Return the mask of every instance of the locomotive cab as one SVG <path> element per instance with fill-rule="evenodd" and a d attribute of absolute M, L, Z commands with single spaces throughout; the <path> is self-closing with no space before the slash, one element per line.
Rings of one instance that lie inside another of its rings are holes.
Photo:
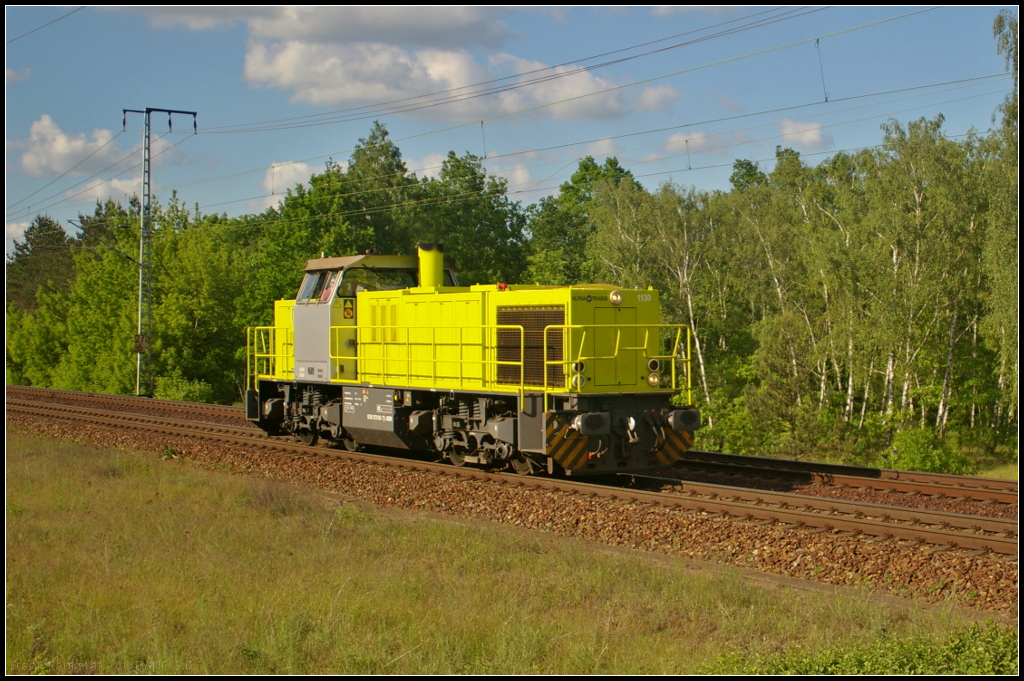
<path fill-rule="evenodd" d="M 300 380 L 317 383 L 329 383 L 336 380 L 356 380 L 356 309 L 359 293 L 366 291 L 389 291 L 419 287 L 420 271 L 417 257 L 364 255 L 355 257 L 322 258 L 309 260 L 291 312 L 294 341 L 295 374 Z M 458 286 L 453 268 L 444 268 L 442 286 Z"/>

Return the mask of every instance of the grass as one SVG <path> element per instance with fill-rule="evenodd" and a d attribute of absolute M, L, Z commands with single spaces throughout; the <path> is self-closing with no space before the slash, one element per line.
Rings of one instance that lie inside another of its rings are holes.
<path fill-rule="evenodd" d="M 726 675 L 749 674 L 850 675 L 904 674 L 926 675 L 945 674 L 970 675 L 996 674 L 1017 675 L 1019 666 L 1017 632 L 1007 627 L 975 624 L 954 633 L 941 643 L 925 637 L 912 637 L 908 639 L 884 636 L 868 644 L 855 644 L 849 647 L 832 647 L 817 651 L 803 649 L 798 646 L 778 654 L 745 658 L 735 655 L 727 655 L 699 670 L 703 673 Z"/>
<path fill-rule="evenodd" d="M 985 477 L 1012 480 L 1019 480 L 1019 467 L 1017 463 L 1008 463 L 983 470 L 979 474 L 980 476 Z"/>
<path fill-rule="evenodd" d="M 969 625 L 961 611 L 876 599 L 872 595 L 760 586 L 733 569 L 695 570 L 679 564 L 496 527 L 384 514 L 350 505 L 337 506 L 318 493 L 270 481 L 201 470 L 179 460 L 125 452 L 108 452 L 11 434 L 7 443 L 7 657 L 7 673 L 345 673 L 352 674 L 543 673 L 547 674 L 680 673 L 720 669 L 795 651 L 866 648 L 888 638 L 920 641 L 923 650 L 938 651 Z"/>

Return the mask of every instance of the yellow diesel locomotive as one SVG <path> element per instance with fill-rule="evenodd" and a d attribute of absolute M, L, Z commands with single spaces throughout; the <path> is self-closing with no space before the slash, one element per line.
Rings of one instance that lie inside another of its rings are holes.
<path fill-rule="evenodd" d="M 296 298 L 275 302 L 274 325 L 248 329 L 247 418 L 272 435 L 294 434 L 308 445 L 323 437 L 353 451 L 364 445 L 434 451 L 457 465 L 471 463 L 525 473 L 558 470 L 570 475 L 641 471 L 669 465 L 691 447 L 701 419 L 695 407 L 671 407 L 670 398 L 681 391 L 690 404 L 690 335 L 687 326 L 660 323 L 659 292 L 602 285 L 554 286 L 502 284 L 460 286 L 455 271 L 445 263 L 441 245 L 420 244 L 417 256 L 362 255 L 309 260 Z"/>

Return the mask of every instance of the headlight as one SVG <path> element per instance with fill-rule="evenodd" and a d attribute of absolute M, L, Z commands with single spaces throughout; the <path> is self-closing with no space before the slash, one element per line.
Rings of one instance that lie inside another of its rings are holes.
<path fill-rule="evenodd" d="M 621 303 L 623 299 L 623 294 L 619 290 L 615 290 L 610 293 L 609 298 L 610 302 L 617 305 Z"/>
<path fill-rule="evenodd" d="M 577 390 L 582 389 L 586 382 L 586 377 L 580 374 L 575 374 L 571 380 L 572 388 Z"/>
<path fill-rule="evenodd" d="M 585 362 L 581 361 L 571 363 L 571 369 L 573 373 L 580 373 L 584 372 L 586 367 Z"/>
<path fill-rule="evenodd" d="M 657 359 L 650 359 L 647 365 L 650 372 L 658 372 L 661 367 L 660 361 Z"/>
<path fill-rule="evenodd" d="M 661 382 L 661 376 L 655 372 L 651 372 L 647 378 L 649 385 L 653 387 L 658 387 Z"/>

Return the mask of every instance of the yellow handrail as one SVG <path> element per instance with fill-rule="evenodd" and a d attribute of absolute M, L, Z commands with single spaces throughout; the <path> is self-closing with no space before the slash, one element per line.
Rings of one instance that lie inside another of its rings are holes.
<path fill-rule="evenodd" d="M 452 381 L 462 385 L 469 381 L 479 381 L 482 387 L 514 390 L 523 393 L 527 388 L 543 390 L 546 411 L 548 395 L 571 390 L 572 365 L 581 362 L 617 359 L 622 352 L 642 352 L 644 360 L 668 361 L 671 380 L 669 389 L 686 391 L 688 403 L 692 403 L 692 373 L 690 369 L 692 334 L 687 326 L 680 324 L 563 324 L 546 326 L 543 330 L 543 385 L 526 384 L 525 328 L 521 325 L 438 326 L 330 326 L 329 356 L 331 360 L 355 360 L 357 380 L 334 379 L 335 383 L 360 383 L 364 374 L 403 378 L 410 384 L 414 378 L 436 383 L 440 380 Z M 294 377 L 294 337 L 291 327 L 250 327 L 247 331 L 247 385 L 255 389 L 258 378 Z M 583 354 L 588 336 L 598 337 L 598 330 L 616 330 L 614 348 L 611 355 Z M 518 361 L 498 359 L 498 331 L 512 331 L 518 334 Z M 354 355 L 340 355 L 339 335 L 355 331 L 356 347 Z M 480 357 L 465 359 L 462 349 L 449 358 L 438 358 L 438 348 L 479 348 Z M 498 382 L 500 366 L 518 367 L 518 382 Z M 642 344 L 623 345 L 623 331 L 644 330 Z M 662 345 L 664 329 L 673 331 L 669 354 L 658 354 L 655 348 Z M 560 366 L 563 379 L 562 386 L 550 385 L 549 366 Z M 550 341 L 561 345 L 563 358 L 553 360 L 549 358 Z M 439 375 L 439 364 L 458 365 L 457 375 Z M 415 347 L 431 347 L 429 357 L 412 357 Z M 414 371 L 414 363 L 430 364 L 429 374 Z M 370 347 L 380 347 L 379 357 L 367 357 L 364 350 Z M 467 366 L 480 366 L 479 376 L 467 376 Z M 380 362 L 380 372 L 367 371 L 366 363 Z M 404 353 L 388 356 L 387 348 L 404 348 Z M 451 333 L 453 338 L 438 342 L 439 332 Z M 479 335 L 479 340 L 466 340 L 467 331 Z M 558 341 L 548 335 L 560 331 L 562 338 Z M 579 344 L 574 343 L 573 331 L 578 331 Z M 405 369 L 396 371 L 392 368 L 396 362 Z M 652 347 L 652 335 L 656 333 L 659 339 Z M 684 328 L 686 332 L 684 353 L 683 332 Z"/>

